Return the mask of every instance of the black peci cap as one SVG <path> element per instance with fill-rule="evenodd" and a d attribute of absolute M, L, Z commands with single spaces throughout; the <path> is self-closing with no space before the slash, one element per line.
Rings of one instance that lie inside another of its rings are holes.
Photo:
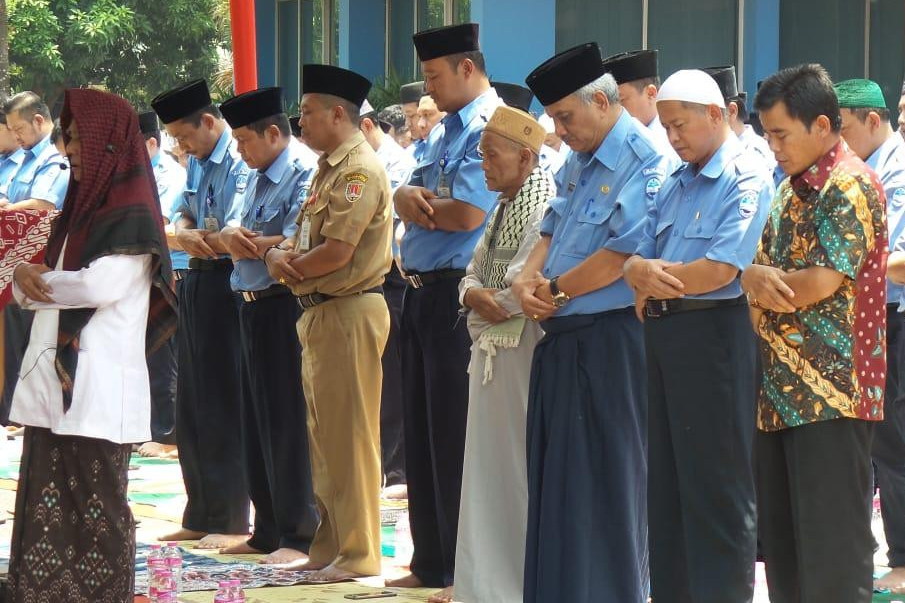
<path fill-rule="evenodd" d="M 597 79 L 606 73 L 598 44 L 591 42 L 570 49 L 558 54 L 544 62 L 528 75 L 526 83 L 542 105 L 547 106 L 564 98 Z"/>
<path fill-rule="evenodd" d="M 424 81 L 417 81 L 401 86 L 400 91 L 400 101 L 402 104 L 415 103 L 419 102 L 420 98 L 425 95 L 424 88 Z"/>
<path fill-rule="evenodd" d="M 302 70 L 302 94 L 312 93 L 333 95 L 344 99 L 359 107 L 363 104 L 371 87 L 371 82 L 364 77 L 352 71 L 329 65 L 317 64 L 304 64 Z"/>
<path fill-rule="evenodd" d="M 728 66 L 723 66 L 704 68 L 702 70 L 713 78 L 718 85 L 725 101 L 743 100 L 748 96 L 738 92 L 735 66 Z"/>
<path fill-rule="evenodd" d="M 516 84 L 497 82 L 491 82 L 491 85 L 507 106 L 513 107 L 521 110 L 530 113 L 530 106 L 535 96 L 530 89 Z"/>
<path fill-rule="evenodd" d="M 240 128 L 265 118 L 284 113 L 282 98 L 282 89 L 278 87 L 268 87 L 247 92 L 229 99 L 220 105 L 220 110 L 231 128 Z"/>
<path fill-rule="evenodd" d="M 413 37 L 414 44 L 420 61 L 426 61 L 445 56 L 480 50 L 479 39 L 479 26 L 475 22 L 448 26 L 430 29 L 416 33 Z"/>
<path fill-rule="evenodd" d="M 161 94 L 154 98 L 150 104 L 165 125 L 187 117 L 200 110 L 211 105 L 212 103 L 207 84 L 204 79 L 198 79 Z"/>
<path fill-rule="evenodd" d="M 604 59 L 605 70 L 612 75 L 618 84 L 649 78 L 658 77 L 658 50 L 652 49 L 626 52 L 617 54 Z"/>
<path fill-rule="evenodd" d="M 153 134 L 160 131 L 160 126 L 157 114 L 153 111 L 140 113 L 138 117 L 139 121 L 140 130 L 142 134 Z"/>

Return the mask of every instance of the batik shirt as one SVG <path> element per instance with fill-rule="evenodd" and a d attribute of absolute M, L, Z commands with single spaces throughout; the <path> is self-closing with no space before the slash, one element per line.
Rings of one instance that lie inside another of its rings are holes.
<path fill-rule="evenodd" d="M 888 250 L 884 191 L 876 175 L 841 142 L 803 174 L 784 180 L 774 199 L 754 264 L 770 265 L 788 272 L 818 266 L 830 268 L 845 275 L 842 284 L 831 296 L 791 313 L 765 311 L 758 326 L 760 348 L 763 365 L 763 383 L 758 402 L 758 427 L 765 432 L 838 418 L 881 420 L 886 372 L 886 265 Z"/>

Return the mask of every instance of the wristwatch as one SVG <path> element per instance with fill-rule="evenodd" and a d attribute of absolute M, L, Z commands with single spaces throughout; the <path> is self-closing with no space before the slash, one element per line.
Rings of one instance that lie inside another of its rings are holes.
<path fill-rule="evenodd" d="M 559 289 L 558 284 L 559 275 L 550 280 L 549 284 L 552 296 L 553 305 L 557 308 L 561 308 L 569 302 L 571 298 L 569 295 Z"/>

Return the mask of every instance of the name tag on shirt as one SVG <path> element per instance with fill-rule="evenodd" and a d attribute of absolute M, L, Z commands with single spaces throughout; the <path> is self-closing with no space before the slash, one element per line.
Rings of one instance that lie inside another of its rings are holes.
<path fill-rule="evenodd" d="M 299 246 L 302 251 L 308 251 L 310 247 L 311 219 L 307 216 L 305 216 L 302 221 L 299 228 Z"/>
<path fill-rule="evenodd" d="M 451 198 L 451 189 L 445 173 L 441 172 L 438 183 L 436 193 L 438 197 L 444 199 Z"/>
<path fill-rule="evenodd" d="M 214 232 L 218 232 L 220 229 L 219 225 L 219 221 L 214 217 L 205 217 L 204 220 L 204 226 L 205 230 Z"/>

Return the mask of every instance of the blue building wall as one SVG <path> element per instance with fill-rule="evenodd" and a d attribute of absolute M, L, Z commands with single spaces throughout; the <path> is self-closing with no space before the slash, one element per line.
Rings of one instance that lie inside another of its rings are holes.
<path fill-rule="evenodd" d="M 661 49 L 661 76 L 668 76 L 674 69 L 734 63 L 741 74 L 739 86 L 753 100 L 757 82 L 783 67 L 806 60 L 823 62 L 835 78 L 865 77 L 864 65 L 869 64 L 869 76 L 881 83 L 889 105 L 894 109 L 905 70 L 905 4 L 900 0 L 871 0 L 869 57 L 865 56 L 863 8 L 853 8 L 854 0 L 747 0 L 742 4 L 735 0 L 656 0 L 649 2 L 647 33 L 643 32 L 642 0 L 470 0 L 470 19 L 481 25 L 481 41 L 491 79 L 522 84 L 527 73 L 555 52 L 584 41 L 597 40 L 606 54 L 641 48 L 645 38 L 649 47 Z M 299 63 L 324 55 L 305 46 L 305 35 L 299 35 L 299 27 L 310 36 L 315 6 L 334 7 L 326 25 L 338 40 L 329 54 L 338 65 L 358 71 L 373 80 L 381 80 L 389 70 L 408 79 L 417 79 L 417 64 L 412 53 L 411 36 L 414 32 L 416 0 L 256 0 L 259 85 L 283 84 L 289 97 L 297 93 Z M 845 16 L 822 10 L 825 1 L 846 8 Z M 821 40 L 812 45 L 805 41 L 812 38 Z"/>

